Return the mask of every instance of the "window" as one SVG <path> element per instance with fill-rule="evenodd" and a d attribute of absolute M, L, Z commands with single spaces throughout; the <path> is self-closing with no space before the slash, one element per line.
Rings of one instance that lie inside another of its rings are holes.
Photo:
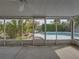
<path fill-rule="evenodd" d="M 33 19 L 23 19 L 22 22 L 23 20 L 22 25 L 22 40 L 33 40 Z"/>
<path fill-rule="evenodd" d="M 79 17 L 78 17 L 72 21 L 75 21 L 73 23 L 74 27 L 73 31 L 74 30 L 73 34 L 74 33 L 73 35 L 74 39 L 75 39 L 79 40 Z"/>
<path fill-rule="evenodd" d="M 19 21 L 21 20 L 15 19 L 5 19 L 5 30 L 6 36 L 6 40 L 16 40 L 21 39 L 20 35 L 21 35 L 20 31 L 21 33 L 20 29 L 21 30 L 19 27 Z"/>
<path fill-rule="evenodd" d="M 45 23 L 44 19 L 34 19 L 34 39 L 37 40 L 45 40 L 45 29 L 44 26 L 45 28 Z"/>
<path fill-rule="evenodd" d="M 46 40 L 56 40 L 56 24 L 55 19 L 46 19 Z"/>
<path fill-rule="evenodd" d="M 0 40 L 3 40 L 5 35 L 4 32 L 4 19 L 0 19 Z"/>
<path fill-rule="evenodd" d="M 57 22 L 57 39 L 60 40 L 67 40 L 71 39 L 71 25 L 70 20 L 66 19 L 58 19 Z"/>

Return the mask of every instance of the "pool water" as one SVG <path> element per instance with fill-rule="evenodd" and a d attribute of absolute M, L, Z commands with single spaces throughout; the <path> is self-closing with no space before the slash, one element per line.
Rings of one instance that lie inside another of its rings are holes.
<path fill-rule="evenodd" d="M 60 35 L 71 36 L 71 32 L 56 32 L 58 33 L 54 32 L 46 32 L 46 35 Z M 74 32 L 73 34 L 74 36 L 79 37 L 79 33 L 78 32 Z M 43 32 L 43 34 L 44 34 L 44 33 Z"/>
<path fill-rule="evenodd" d="M 58 33 L 54 32 L 46 32 L 46 40 L 55 40 L 57 38 L 59 40 L 66 40 L 69 39 L 67 40 L 71 39 L 71 32 L 56 32 Z M 43 38 L 44 40 L 45 38 L 45 33 L 43 31 L 42 33 L 38 33 L 34 34 L 34 36 Z M 79 39 L 79 33 L 75 32 L 74 35 L 74 39 Z M 57 36 L 56 37 L 56 35 L 57 35 Z"/>
<path fill-rule="evenodd" d="M 71 35 L 71 32 L 56 32 L 58 33 L 54 32 L 46 32 L 47 35 L 57 35 L 55 34 L 60 35 L 69 35 L 67 36 Z"/>

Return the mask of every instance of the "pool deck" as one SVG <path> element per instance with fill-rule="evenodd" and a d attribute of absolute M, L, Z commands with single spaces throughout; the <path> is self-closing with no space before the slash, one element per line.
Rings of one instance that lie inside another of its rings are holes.
<path fill-rule="evenodd" d="M 67 45 L 60 45 L 58 46 L 30 46 L 20 47 L 22 46 L 18 47 L 20 46 L 16 47 L 0 47 L 0 59 L 79 59 L 79 50 L 71 46 Z"/>

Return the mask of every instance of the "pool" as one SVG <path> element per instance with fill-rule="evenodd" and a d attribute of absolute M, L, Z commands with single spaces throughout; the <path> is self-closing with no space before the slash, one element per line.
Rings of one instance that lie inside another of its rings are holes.
<path fill-rule="evenodd" d="M 71 39 L 71 32 L 56 32 L 58 33 L 54 32 L 46 32 L 46 36 L 46 40 L 57 40 L 55 39 L 62 40 L 67 40 Z M 44 38 L 42 39 L 45 39 L 45 37 L 44 32 L 42 33 L 38 33 L 34 35 L 37 36 Z M 79 39 L 79 33 L 75 32 L 74 35 L 74 37 L 75 39 Z"/>
<path fill-rule="evenodd" d="M 56 32 L 58 33 L 54 32 L 46 32 L 46 35 L 62 35 L 71 36 L 71 32 Z"/>

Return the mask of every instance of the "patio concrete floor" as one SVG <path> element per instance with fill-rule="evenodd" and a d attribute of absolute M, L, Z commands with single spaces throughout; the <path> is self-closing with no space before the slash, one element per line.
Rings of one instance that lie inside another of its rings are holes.
<path fill-rule="evenodd" d="M 0 47 L 0 59 L 79 59 L 79 50 L 73 47 L 68 45 L 67 47 L 67 45 L 63 46 L 59 45 L 61 46 L 32 46 L 18 47 L 20 46 L 16 47 Z"/>

